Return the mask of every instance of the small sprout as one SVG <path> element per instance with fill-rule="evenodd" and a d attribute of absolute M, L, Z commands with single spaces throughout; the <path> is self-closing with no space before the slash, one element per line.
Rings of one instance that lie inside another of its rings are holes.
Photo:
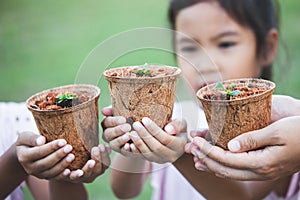
<path fill-rule="evenodd" d="M 235 96 L 243 93 L 239 90 L 235 90 L 230 93 L 231 96 Z"/>
<path fill-rule="evenodd" d="M 220 82 L 218 82 L 215 86 L 216 89 L 220 89 L 219 92 L 219 93 L 224 94 L 231 96 L 235 96 L 244 93 L 239 90 L 234 90 L 235 85 L 232 82 L 230 85 L 228 89 L 226 89 L 224 85 Z"/>
<path fill-rule="evenodd" d="M 138 69 L 136 72 L 136 74 L 141 75 L 145 74 L 144 73 L 144 69 Z"/>
<path fill-rule="evenodd" d="M 59 104 L 63 102 L 64 101 L 73 100 L 71 99 L 76 99 L 77 98 L 76 95 L 65 93 L 67 94 L 60 94 L 56 96 L 56 99 L 58 99 L 57 103 Z"/>
<path fill-rule="evenodd" d="M 150 75 L 151 73 L 151 71 L 150 70 L 146 70 L 145 73 L 146 75 Z"/>
<path fill-rule="evenodd" d="M 139 76 L 151 76 L 151 70 L 150 70 L 146 68 L 148 64 L 146 63 L 145 63 L 142 68 L 136 70 L 136 74 Z"/>
<path fill-rule="evenodd" d="M 225 89 L 224 85 L 220 82 L 217 82 L 217 84 L 215 86 L 216 89 Z"/>

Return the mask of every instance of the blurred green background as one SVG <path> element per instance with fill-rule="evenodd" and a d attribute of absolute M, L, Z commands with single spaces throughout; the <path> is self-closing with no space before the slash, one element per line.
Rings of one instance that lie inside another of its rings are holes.
<path fill-rule="evenodd" d="M 35 93 L 48 88 L 74 83 L 81 65 L 93 49 L 102 42 L 121 32 L 136 28 L 149 27 L 168 27 L 166 12 L 169 0 L 111 0 L 103 1 L 90 0 L 85 2 L 77 0 L 69 1 L 63 0 L 59 1 L 47 0 L 40 1 L 28 0 L 1 0 L 0 6 L 0 101 L 24 101 L 30 96 Z M 276 93 L 285 94 L 300 98 L 300 81 L 299 77 L 300 71 L 300 54 L 300 27 L 298 22 L 300 15 L 299 11 L 300 1 L 292 0 L 280 0 L 281 8 L 281 42 L 279 54 L 275 66 L 275 80 L 277 84 Z M 167 52 L 148 49 L 144 49 L 128 53 L 112 61 L 111 66 L 129 65 L 146 63 L 161 63 L 169 65 L 176 65 L 173 54 Z M 91 199 L 116 199 L 111 191 L 109 181 L 109 169 L 104 175 L 96 179 L 94 183 L 86 185 Z M 101 89 L 100 108 L 110 104 L 107 86 L 99 74 L 99 81 L 98 85 Z M 151 191 L 149 182 L 145 186 L 143 192 L 137 199 L 150 199 Z M 30 195 L 26 189 L 26 199 L 32 199 Z M 99 69 L 104 70 L 106 66 L 99 66 Z M 113 51 L 113 48 L 106 51 Z"/>

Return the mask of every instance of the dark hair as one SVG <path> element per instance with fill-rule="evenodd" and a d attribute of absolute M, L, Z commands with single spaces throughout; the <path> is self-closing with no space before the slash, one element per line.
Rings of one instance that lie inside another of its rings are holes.
<path fill-rule="evenodd" d="M 264 56 L 266 45 L 266 38 L 269 32 L 273 28 L 279 30 L 279 17 L 278 19 L 279 7 L 277 0 L 213 0 L 218 3 L 236 22 L 245 27 L 249 28 L 254 32 L 256 40 L 256 45 L 257 47 L 256 52 L 257 56 Z M 171 25 L 174 30 L 176 29 L 176 18 L 179 12 L 183 9 L 198 3 L 212 0 L 172 0 L 169 7 L 169 11 L 168 15 Z M 268 79 L 270 80 L 272 77 L 272 65 L 263 67 L 261 78 Z"/>

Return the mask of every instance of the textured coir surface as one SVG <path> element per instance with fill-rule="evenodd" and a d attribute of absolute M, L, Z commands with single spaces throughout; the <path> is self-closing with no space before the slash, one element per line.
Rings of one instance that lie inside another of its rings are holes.
<path fill-rule="evenodd" d="M 70 170 L 81 169 L 90 158 L 90 154 L 92 146 L 97 146 L 99 141 L 98 136 L 99 131 L 98 122 L 98 99 L 101 91 L 97 87 L 88 85 L 69 85 L 44 91 L 35 95 L 34 95 L 27 100 L 27 106 L 33 115 L 38 128 L 41 135 L 45 136 L 48 142 L 61 138 L 65 139 L 68 144 L 72 145 L 73 149 L 72 153 L 75 155 L 75 159 L 70 166 Z M 39 110 L 31 107 L 36 101 L 45 97 L 50 92 L 71 92 L 78 95 L 83 94 L 90 98 L 89 100 L 76 106 L 59 110 Z"/>
<path fill-rule="evenodd" d="M 153 120 L 156 124 L 162 128 L 169 122 L 171 121 L 172 113 L 175 97 L 177 79 L 180 73 L 180 69 L 179 68 L 164 66 L 153 66 L 149 67 L 160 68 L 166 68 L 172 72 L 165 75 L 157 75 L 153 77 L 119 77 L 111 76 L 112 72 L 120 70 L 123 71 L 125 68 L 114 68 L 103 73 L 108 81 L 112 103 L 113 113 L 116 116 L 124 116 L 131 125 L 135 121 L 141 121 L 143 117 L 148 117 Z M 131 67 L 124 67 L 129 68 Z"/>
<path fill-rule="evenodd" d="M 258 79 L 240 79 L 236 80 L 230 80 L 222 82 L 225 85 L 234 84 L 243 87 L 249 85 L 257 87 L 257 88 L 264 87 L 269 88 L 264 92 L 259 94 L 255 94 L 244 98 L 232 100 L 210 100 L 202 98 L 215 87 L 215 84 L 208 85 L 200 89 L 197 93 L 197 95 L 201 102 L 207 119 L 211 136 L 214 143 L 222 148 L 227 149 L 227 143 L 233 138 L 243 133 L 265 127 L 270 123 L 272 99 L 272 94 L 276 85 L 269 81 Z"/>

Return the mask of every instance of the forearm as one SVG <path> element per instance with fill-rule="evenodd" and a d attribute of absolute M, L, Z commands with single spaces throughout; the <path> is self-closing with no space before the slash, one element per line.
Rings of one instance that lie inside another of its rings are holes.
<path fill-rule="evenodd" d="M 63 200 L 68 199 L 77 200 L 75 199 L 81 200 L 88 199 L 88 196 L 84 186 L 83 183 L 73 183 L 61 181 L 51 180 L 49 182 L 49 191 L 50 199 L 57 200 Z"/>
<path fill-rule="evenodd" d="M 267 195 L 271 191 L 273 187 L 276 183 L 274 182 L 244 182 L 236 181 L 220 178 L 206 172 L 199 171 L 194 167 L 193 156 L 189 154 L 183 154 L 177 161 L 173 163 L 174 165 L 185 177 L 194 187 L 195 189 L 208 199 L 231 199 L 229 200 L 238 199 L 260 199 Z"/>
<path fill-rule="evenodd" d="M 4 199 L 4 197 L 11 193 L 20 183 L 26 179 L 27 175 L 23 168 L 20 164 L 17 158 L 16 151 L 16 147 L 14 143 L 0 158 L 0 175 L 1 179 L 0 190 L 0 199 Z"/>
<path fill-rule="evenodd" d="M 111 183 L 112 189 L 115 194 L 118 198 L 132 198 L 138 195 L 141 191 L 145 180 L 149 172 L 150 168 L 150 163 L 143 159 L 139 158 L 135 158 L 125 157 L 118 153 L 117 153 L 114 158 L 112 162 L 111 169 Z"/>

